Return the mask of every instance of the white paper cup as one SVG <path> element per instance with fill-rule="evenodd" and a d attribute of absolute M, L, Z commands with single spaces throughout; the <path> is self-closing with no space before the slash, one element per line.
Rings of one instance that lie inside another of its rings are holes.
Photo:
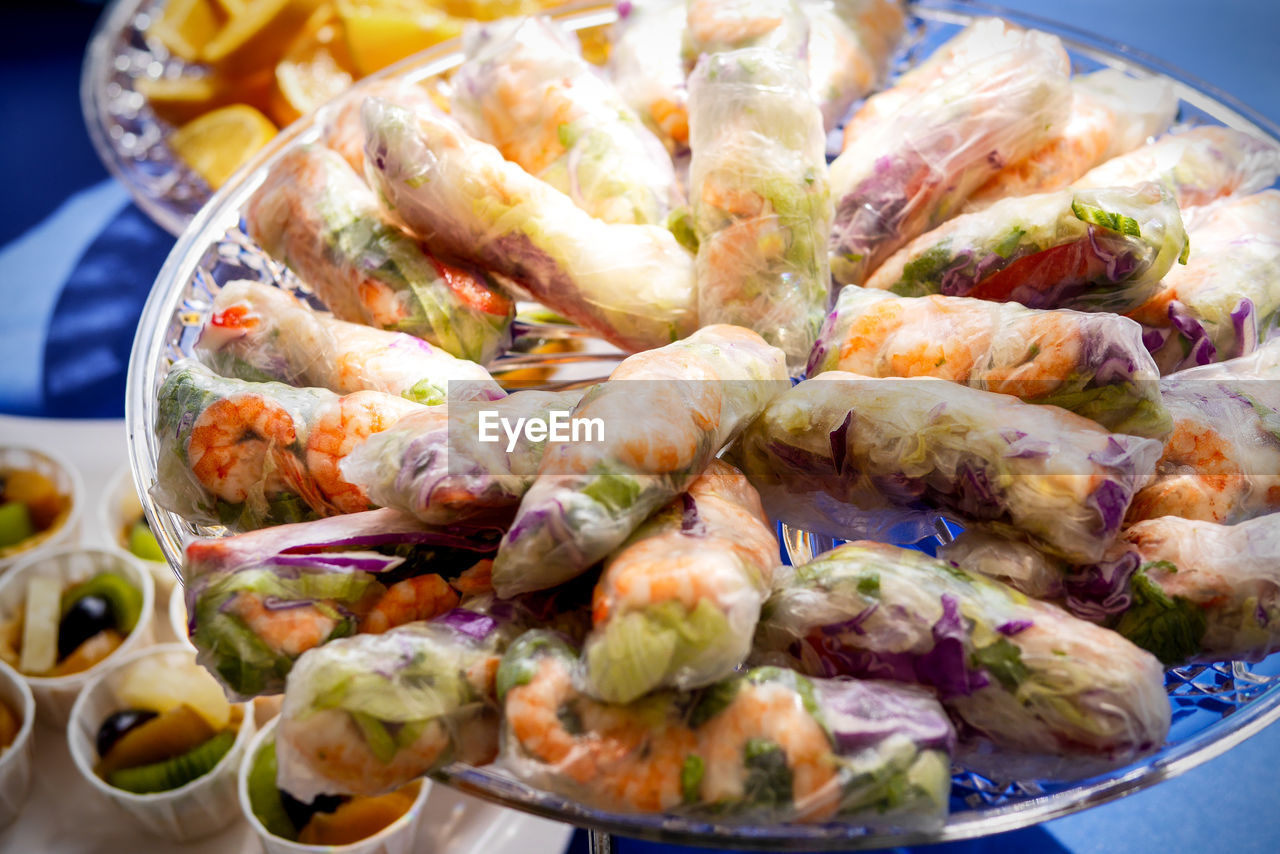
<path fill-rule="evenodd" d="M 149 644 L 153 638 L 154 586 L 151 576 L 132 555 L 117 549 L 87 548 L 68 548 L 50 552 L 38 551 L 14 566 L 0 579 L 0 618 L 9 619 L 24 601 L 28 577 L 35 574 L 47 574 L 59 578 L 64 587 L 87 580 L 100 572 L 110 570 L 123 575 L 142 592 L 142 606 L 137 624 L 118 649 L 94 666 L 79 673 L 57 677 L 22 676 L 33 692 L 40 720 L 58 728 L 65 726 L 78 693 L 97 674 L 132 651 Z"/>
<path fill-rule="evenodd" d="M 94 773 L 93 767 L 98 758 L 95 744 L 97 731 L 105 719 L 121 707 L 115 691 L 126 667 L 150 656 L 173 662 L 174 666 L 188 666 L 194 663 L 194 653 L 180 644 L 163 644 L 140 650 L 122 658 L 87 685 L 75 702 L 67 728 L 68 745 L 76 768 L 94 789 L 113 802 L 152 833 L 180 842 L 190 841 L 224 829 L 235 819 L 238 809 L 236 799 L 236 771 L 255 730 L 252 713 L 246 708 L 233 746 L 211 771 L 177 789 L 153 794 L 136 794 L 112 787 Z"/>
<path fill-rule="evenodd" d="M 167 613 L 169 626 L 177 642 L 191 650 L 196 650 L 189 638 L 187 613 L 185 603 L 184 590 L 181 585 L 175 585 L 169 593 L 167 608 Z"/>
<path fill-rule="evenodd" d="M 21 446 L 0 446 L 0 470 L 31 470 L 48 477 L 54 484 L 60 494 L 70 496 L 71 501 L 68 514 L 57 528 L 34 544 L 18 551 L 0 558 L 0 574 L 32 555 L 48 552 L 76 542 L 79 535 L 85 499 L 85 491 L 80 473 L 63 457 L 51 451 Z"/>
<path fill-rule="evenodd" d="M 268 723 L 258 732 L 245 753 L 238 773 L 238 794 L 241 811 L 260 840 L 266 854 L 409 854 L 415 847 L 417 830 L 431 787 L 431 781 L 425 778 L 419 781 L 419 790 L 412 806 L 405 814 L 372 836 L 346 845 L 310 845 L 288 840 L 270 833 L 252 811 L 247 782 L 254 758 L 266 740 L 273 737 L 278 718 Z"/>
<path fill-rule="evenodd" d="M 142 504 L 137 494 L 129 467 L 125 465 L 113 475 L 106 489 L 99 499 L 98 508 L 98 520 L 100 531 L 111 546 L 128 551 L 128 543 L 122 539 L 120 532 L 143 516 Z M 134 555 L 135 559 L 151 573 L 154 581 L 158 600 L 163 600 L 176 585 L 177 576 L 167 562 L 145 560 Z"/>
<path fill-rule="evenodd" d="M 27 796 L 30 784 L 34 745 L 33 729 L 36 707 L 32 692 L 19 673 L 0 661 L 0 698 L 20 720 L 19 729 L 13 743 L 0 754 L 0 827 L 7 826 L 16 818 Z"/>

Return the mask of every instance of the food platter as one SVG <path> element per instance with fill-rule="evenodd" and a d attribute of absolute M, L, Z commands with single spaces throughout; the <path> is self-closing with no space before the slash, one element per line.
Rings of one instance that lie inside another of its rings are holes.
<path fill-rule="evenodd" d="M 437 777 L 464 792 L 532 813 L 607 832 L 681 843 L 775 850 L 849 849 L 958 840 L 1011 830 L 1084 809 L 1148 787 L 1218 755 L 1280 717 L 1280 662 L 1270 660 L 1254 665 L 1237 662 L 1173 669 L 1165 679 L 1174 721 L 1169 740 L 1159 752 L 1119 771 L 1067 785 L 1033 780 L 994 781 L 961 769 L 953 775 L 950 819 L 940 831 L 906 831 L 845 824 L 783 825 L 721 824 L 670 816 L 638 816 L 607 813 L 582 807 L 518 781 L 497 768 L 446 767 Z M 320 119 L 303 118 L 282 133 L 196 214 L 163 267 L 142 318 L 132 357 L 126 408 L 133 473 L 142 493 L 155 481 L 158 447 L 150 425 L 155 421 L 156 393 L 172 360 L 188 354 L 219 285 L 234 279 L 249 277 L 306 295 L 301 284 L 246 237 L 240 226 L 242 209 L 275 160 L 290 145 L 319 137 Z M 927 2 L 916 5 L 907 43 L 898 61 L 904 67 L 978 16 L 995 15 L 1060 36 L 1070 52 L 1076 71 L 1112 67 L 1140 76 L 1162 75 L 1170 79 L 1180 100 L 1179 124 L 1223 124 L 1280 141 L 1280 129 L 1223 94 L 1129 48 L 1028 16 L 968 3 Z M 170 563 L 177 566 L 185 542 L 196 536 L 217 535 L 220 529 L 200 528 L 148 502 L 147 514 Z M 386 70 L 375 78 L 398 77 L 417 82 L 448 73 L 462 58 L 452 41 Z M 567 7 L 556 15 L 572 31 L 606 25 L 614 19 L 613 7 L 598 4 Z M 783 530 L 785 547 L 792 562 L 801 562 L 827 545 L 801 531 Z M 601 375 L 608 356 L 600 353 L 591 361 L 573 366 L 577 379 Z M 552 334 L 524 327 L 524 334 Z M 553 334 L 581 334 L 564 328 Z"/>

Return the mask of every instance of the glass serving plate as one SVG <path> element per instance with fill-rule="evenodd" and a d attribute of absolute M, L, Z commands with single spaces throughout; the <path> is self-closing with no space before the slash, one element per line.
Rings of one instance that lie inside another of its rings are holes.
<path fill-rule="evenodd" d="M 449 766 L 436 775 L 441 781 L 473 795 L 511 807 L 599 831 L 686 844 L 742 848 L 806 850 L 868 848 L 958 840 L 1012 830 L 1088 808 L 1156 784 L 1215 757 L 1280 717 L 1280 655 L 1258 664 L 1235 662 L 1170 670 L 1165 680 L 1174 719 L 1169 740 L 1159 752 L 1133 765 L 1084 781 L 1065 783 L 1028 779 L 998 782 L 963 769 L 954 769 L 950 818 L 941 829 L 925 831 L 837 823 L 808 825 L 720 824 L 671 815 L 626 815 L 589 809 L 516 781 L 499 767 Z M 322 117 L 310 116 L 287 128 L 197 213 L 162 268 L 140 322 L 129 371 L 126 411 L 132 469 L 140 494 L 145 496 L 156 475 L 157 443 L 151 429 L 156 413 L 156 392 L 173 360 L 188 354 L 219 285 L 235 278 L 258 279 L 309 297 L 306 287 L 258 248 L 241 230 L 241 210 L 276 158 L 291 144 L 317 139 Z M 1280 129 L 1222 93 L 1128 47 L 1026 15 L 971 3 L 925 0 L 917 5 L 897 68 L 907 67 L 978 16 L 996 15 L 1061 36 L 1079 72 L 1110 66 L 1138 76 L 1161 75 L 1171 80 L 1181 100 L 1178 124 L 1224 124 L 1280 141 Z M 588 352 L 549 356 L 508 354 L 499 359 L 494 373 L 513 367 L 540 366 L 554 370 L 557 382 L 578 382 L 600 377 L 619 356 L 604 346 L 590 346 Z M 195 526 L 146 499 L 146 513 L 169 562 L 177 568 L 184 544 L 195 536 L 219 536 L 221 529 Z M 396 76 L 422 83 L 445 75 L 461 61 L 457 42 L 448 42 L 366 79 Z M 569 28 L 579 32 L 609 25 L 616 18 L 613 7 L 596 3 L 562 8 L 554 15 Z M 801 562 L 829 547 L 832 541 L 784 527 L 782 540 L 791 562 Z M 520 324 L 518 335 L 589 338 L 578 329 Z"/>

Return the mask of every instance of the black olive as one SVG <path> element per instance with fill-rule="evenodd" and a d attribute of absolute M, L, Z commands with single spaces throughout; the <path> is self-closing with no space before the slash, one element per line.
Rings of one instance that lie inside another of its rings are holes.
<path fill-rule="evenodd" d="M 298 800 L 285 791 L 279 790 L 282 805 L 291 822 L 298 831 L 305 827 L 316 813 L 333 813 L 343 803 L 350 799 L 346 796 L 328 795 L 318 795 L 315 800 L 309 803 Z"/>
<path fill-rule="evenodd" d="M 132 709 L 125 709 L 114 713 L 104 720 L 96 735 L 95 744 L 99 757 L 103 757 L 120 738 L 133 729 L 157 716 L 156 712 L 148 710 Z"/>
<path fill-rule="evenodd" d="M 63 660 L 85 641 L 104 630 L 116 628 L 117 623 L 111 603 L 105 597 L 96 595 L 86 595 L 75 601 L 61 619 L 58 629 L 58 659 Z"/>

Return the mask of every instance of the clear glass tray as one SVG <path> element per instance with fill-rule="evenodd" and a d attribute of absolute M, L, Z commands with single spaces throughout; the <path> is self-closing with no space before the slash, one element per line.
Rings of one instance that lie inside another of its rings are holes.
<path fill-rule="evenodd" d="M 438 779 L 473 795 L 539 815 L 621 835 L 689 844 L 744 848 L 804 850 L 870 848 L 963 839 L 1012 830 L 1094 806 L 1150 786 L 1215 757 L 1280 717 L 1280 655 L 1256 665 L 1235 662 L 1171 670 L 1165 680 L 1174 719 L 1169 741 L 1158 753 L 1128 767 L 1088 780 L 1066 784 L 1027 779 L 1000 783 L 957 768 L 953 777 L 951 817 L 940 831 L 918 832 L 840 824 L 765 826 L 709 823 L 676 816 L 612 814 L 585 808 L 518 782 L 496 767 L 447 766 Z M 265 254 L 242 232 L 240 212 L 276 158 L 288 145 L 317 138 L 321 119 L 313 115 L 287 128 L 194 216 L 161 271 L 141 319 L 130 365 L 126 410 L 133 474 L 143 496 L 156 478 L 157 443 L 152 433 L 157 391 L 172 360 L 188 354 L 219 285 L 234 278 L 258 279 L 307 296 L 304 286 Z M 1280 129 L 1224 94 L 1130 48 L 1046 21 L 977 4 L 928 0 L 912 7 L 915 14 L 899 67 L 908 66 L 976 17 L 994 14 L 1062 36 L 1079 71 L 1115 66 L 1138 76 L 1157 74 L 1170 78 L 1181 100 L 1180 124 L 1226 124 L 1280 141 Z M 175 567 L 185 542 L 196 536 L 219 535 L 221 529 L 197 527 L 147 501 L 146 511 L 164 551 Z M 450 41 L 372 77 L 397 76 L 420 82 L 446 74 L 461 61 L 457 44 Z M 602 375 L 615 357 L 605 350 L 542 360 L 557 367 L 556 379 L 580 380 Z M 611 5 L 591 4 L 564 8 L 555 15 L 573 31 L 603 26 L 616 19 Z M 787 553 L 795 562 L 828 545 L 801 531 L 783 530 Z M 577 329 L 524 327 L 522 334 L 583 336 Z M 526 365 L 543 357 L 507 355 L 502 363 Z"/>

